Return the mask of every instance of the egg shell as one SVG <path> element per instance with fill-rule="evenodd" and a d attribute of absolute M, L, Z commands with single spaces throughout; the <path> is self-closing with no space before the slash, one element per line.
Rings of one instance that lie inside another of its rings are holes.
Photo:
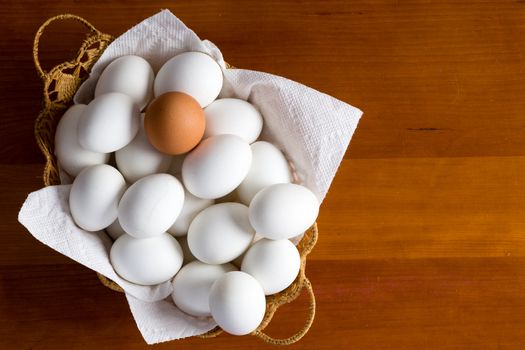
<path fill-rule="evenodd" d="M 78 123 L 82 114 L 87 106 L 82 104 L 78 104 L 70 107 L 61 118 L 57 126 L 55 134 L 55 152 L 59 164 L 69 175 L 76 176 L 86 167 L 94 165 L 107 163 L 111 154 L 95 152 L 85 149 L 80 144 L 77 135 Z"/>
<path fill-rule="evenodd" d="M 123 229 L 118 221 L 118 219 L 117 218 L 114 222 L 105 229 L 107 234 L 114 240 L 118 239 L 118 238 L 126 233 Z"/>
<path fill-rule="evenodd" d="M 145 133 L 143 125 L 141 120 L 141 125 L 135 137 L 129 144 L 115 152 L 115 157 L 117 166 L 127 181 L 132 183 L 148 175 L 167 172 L 172 162 L 172 156 L 161 152 L 151 145 Z"/>
<path fill-rule="evenodd" d="M 167 174 L 155 174 L 144 177 L 130 186 L 123 195 L 118 208 L 118 218 L 121 225 L 125 232 L 136 238 L 148 238 L 165 233 L 174 223 L 182 208 L 184 200 L 184 190 L 180 182 L 174 176 Z"/>
<path fill-rule="evenodd" d="M 319 210 L 319 203 L 315 195 L 307 188 L 303 186 L 295 184 L 276 184 L 265 188 L 257 193 L 252 200 L 249 207 L 249 216 L 251 225 L 256 229 L 257 233 L 266 238 L 273 239 L 287 239 L 299 235 L 308 229 L 316 220 Z"/>
<path fill-rule="evenodd" d="M 274 184 L 283 183 L 288 183 L 292 182 L 292 175 L 289 164 L 281 151 L 269 142 L 263 141 L 257 141 L 251 145 L 252 155 L 252 162 L 248 174 L 236 190 L 241 200 L 244 204 L 249 205 L 255 194 L 264 188 Z"/>
<path fill-rule="evenodd" d="M 164 153 L 175 155 L 186 153 L 195 147 L 201 141 L 205 128 L 205 118 L 204 113 L 197 101 L 187 94 L 180 92 L 168 92 L 159 96 L 151 103 L 146 112 L 144 123 L 145 131 L 149 141 L 155 148 Z"/>
<path fill-rule="evenodd" d="M 266 309 L 266 302 L 264 292 L 257 280 L 248 274 L 240 271 L 233 271 L 225 274 L 218 278 L 213 284 L 210 293 L 209 306 L 213 318 L 222 329 L 227 332 L 234 335 L 243 335 L 251 333 L 259 326 L 263 319 Z"/>
<path fill-rule="evenodd" d="M 251 150 L 249 144 L 236 135 L 217 135 L 204 140 L 190 153 L 185 158 L 182 168 L 182 176 L 184 184 L 190 193 L 200 198 L 215 199 L 224 196 L 232 191 L 243 181 L 249 170 L 251 164 L 252 156 Z"/>
<path fill-rule="evenodd" d="M 159 96 L 166 92 L 173 91 L 178 91 L 183 92 L 191 96 L 198 101 L 201 107 L 205 107 L 217 98 L 222 88 L 223 80 L 223 76 L 221 68 L 217 62 L 211 57 L 206 54 L 199 52 L 184 52 L 172 58 L 165 63 L 158 72 L 154 82 L 154 92 L 155 96 Z"/>
<path fill-rule="evenodd" d="M 222 99 L 217 99 L 205 108 L 206 126 L 204 137 L 208 137 L 223 134 L 233 134 L 240 137 L 249 143 L 253 143 L 260 135 L 263 125 L 263 119 L 260 113 L 253 105 L 246 101 L 240 99 L 230 98 L 224 98 Z"/>
<path fill-rule="evenodd" d="M 214 201 L 210 199 L 204 199 L 196 197 L 186 190 L 185 189 L 184 198 L 184 203 L 182 209 L 175 222 L 167 231 L 176 237 L 183 236 L 187 234 L 189 227 L 196 215 L 206 208 L 212 205 Z"/>
<path fill-rule="evenodd" d="M 253 276 L 261 285 L 266 295 L 274 294 L 282 291 L 288 287 L 296 278 L 300 269 L 300 255 L 294 244 L 288 240 L 274 240 L 262 239 L 251 246 L 246 253 L 242 262 L 241 270 Z"/>
<path fill-rule="evenodd" d="M 187 236 L 181 236 L 183 237 L 178 237 L 176 238 L 180 245 L 182 249 L 183 253 L 183 265 L 185 265 L 193 261 L 197 260 L 190 251 L 187 240 Z"/>
<path fill-rule="evenodd" d="M 69 199 L 69 203 L 71 214 L 76 224 L 83 229 L 87 231 L 96 231 L 104 229 L 112 223 L 117 217 L 117 212 L 118 204 L 126 188 L 126 184 L 124 179 L 117 169 L 105 164 L 91 166 L 84 169 L 75 179 L 72 184 Z"/>
<path fill-rule="evenodd" d="M 78 139 L 81 146 L 86 149 L 97 152 L 106 153 L 113 152 L 125 146 L 132 141 L 139 129 L 139 109 L 130 96 L 119 93 L 109 93 L 99 96 L 89 103 L 80 118 L 78 126 Z"/>
<path fill-rule="evenodd" d="M 221 264 L 232 261 L 239 256 L 248 248 L 254 237 L 255 231 L 250 225 L 248 217 L 248 207 L 238 203 L 223 203 L 213 205 L 205 209 L 197 215 L 190 225 L 188 232 L 188 244 L 191 251 L 194 256 L 201 261 L 210 264 Z"/>
<path fill-rule="evenodd" d="M 118 92 L 130 96 L 136 104 L 142 110 L 146 106 L 153 95 L 153 89 L 154 73 L 152 68 L 148 62 L 140 56 L 128 55 L 122 56 L 114 60 L 104 69 L 97 82 L 94 94 L 95 98 L 101 95 L 112 92 Z"/>
<path fill-rule="evenodd" d="M 209 296 L 211 287 L 217 279 L 226 273 L 237 270 L 233 264 L 211 265 L 198 261 L 194 261 L 181 268 L 173 280 L 173 290 L 172 297 L 176 306 L 184 312 L 190 315 L 198 317 L 206 317 L 211 316 L 209 304 Z"/>
<path fill-rule="evenodd" d="M 129 282 L 141 285 L 155 285 L 170 280 L 181 268 L 183 259 L 182 250 L 178 242 L 170 235 L 166 233 L 155 237 L 144 239 L 138 239 L 126 234 L 119 237 L 112 246 L 110 252 L 110 260 L 113 267 L 118 275 Z"/>

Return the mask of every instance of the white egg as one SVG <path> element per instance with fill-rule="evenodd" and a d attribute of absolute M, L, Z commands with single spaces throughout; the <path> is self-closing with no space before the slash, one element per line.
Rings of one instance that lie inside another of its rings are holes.
<path fill-rule="evenodd" d="M 215 199 L 223 196 L 231 192 L 243 181 L 249 170 L 251 164 L 252 156 L 251 150 L 249 144 L 236 135 L 217 135 L 204 140 L 192 151 L 185 157 L 182 169 L 182 176 L 184 184 L 190 193 L 200 198 Z"/>
<path fill-rule="evenodd" d="M 213 58 L 206 54 L 199 52 L 184 52 L 172 58 L 165 63 L 158 72 L 154 82 L 154 95 L 158 96 L 170 91 L 177 91 L 185 93 L 191 96 L 198 101 L 201 107 L 205 107 L 211 103 L 219 94 L 222 88 L 223 78 L 221 67 Z"/>
<path fill-rule="evenodd" d="M 112 61 L 103 71 L 98 80 L 95 90 L 95 98 L 101 95 L 112 92 L 118 92 L 130 96 L 141 110 L 147 105 L 153 94 L 153 89 L 154 73 L 152 68 L 146 60 L 138 56 L 129 55 L 122 56 Z"/>
<path fill-rule="evenodd" d="M 250 275 L 240 271 L 233 271 L 225 274 L 218 278 L 212 286 L 210 293 L 209 306 L 213 318 L 222 329 L 227 332 L 234 335 L 243 335 L 248 334 L 255 330 L 260 324 L 264 317 L 266 309 L 266 302 L 264 292 L 260 284 Z"/>
<path fill-rule="evenodd" d="M 288 287 L 296 278 L 300 269 L 300 255 L 295 245 L 287 239 L 279 240 L 274 240 L 262 239 L 249 248 L 245 255 L 241 266 L 241 270 L 253 276 L 261 285 L 266 295 L 274 294 L 282 291 Z"/>
<path fill-rule="evenodd" d="M 113 152 L 125 146 L 132 141 L 139 129 L 139 109 L 130 96 L 119 93 L 108 93 L 99 96 L 89 103 L 80 118 L 78 126 L 78 139 L 80 144 L 83 148 L 97 152 L 108 153 Z"/>
<path fill-rule="evenodd" d="M 146 238 L 151 237 L 165 233 L 174 223 L 182 208 L 184 200 L 184 190 L 180 182 L 174 176 L 167 174 L 155 174 L 144 177 L 130 186 L 123 195 L 118 208 L 118 219 L 124 231 L 136 238 Z"/>
<path fill-rule="evenodd" d="M 126 188 L 126 184 L 122 175 L 114 167 L 104 164 L 92 166 L 84 169 L 75 179 L 72 185 L 69 197 L 69 203 L 71 214 L 76 224 L 83 229 L 89 231 L 96 231 L 104 229 L 112 223 L 117 217 L 117 210 L 118 204 Z"/>
<path fill-rule="evenodd" d="M 206 317 L 211 315 L 209 304 L 209 296 L 211 287 L 216 280 L 227 272 L 235 271 L 236 269 L 233 265 L 229 264 L 215 265 L 211 265 L 198 261 L 193 261 L 184 267 L 178 272 L 173 281 L 173 290 L 172 297 L 176 306 L 184 312 L 190 315 L 198 317 Z"/>
<path fill-rule="evenodd" d="M 116 219 L 113 223 L 106 228 L 106 231 L 110 237 L 114 240 L 123 235 L 127 233 L 123 230 L 123 229 L 118 221 L 118 219 Z"/>
<path fill-rule="evenodd" d="M 78 104 L 70 107 L 61 118 L 57 126 L 55 136 L 55 153 L 61 167 L 71 176 L 76 176 L 85 168 L 92 165 L 107 163 L 111 154 L 95 152 L 82 148 L 78 141 L 77 134 L 78 123 L 81 115 L 87 106 L 82 104 Z"/>
<path fill-rule="evenodd" d="M 145 239 L 138 239 L 126 234 L 119 237 L 112 246 L 110 252 L 110 260 L 113 267 L 118 275 L 129 282 L 141 285 L 155 285 L 170 280 L 181 268 L 183 259 L 182 250 L 178 242 L 170 235 L 165 233 L 158 236 Z"/>
<path fill-rule="evenodd" d="M 214 201 L 210 199 L 204 199 L 196 197 L 186 190 L 185 189 L 184 198 L 184 203 L 182 209 L 175 222 L 167 231 L 176 237 L 183 236 L 187 234 L 189 227 L 196 215 L 206 208 L 212 205 Z"/>
<path fill-rule="evenodd" d="M 213 205 L 205 209 L 197 215 L 190 225 L 187 238 L 189 247 L 193 255 L 201 261 L 210 264 L 221 264 L 232 261 L 240 255 L 248 248 L 254 237 L 255 231 L 250 225 L 248 217 L 248 207 L 238 203 L 222 203 Z"/>
<path fill-rule="evenodd" d="M 316 220 L 319 210 L 319 203 L 316 196 L 306 187 L 295 184 L 276 184 L 265 188 L 257 193 L 250 203 L 249 210 L 250 223 L 261 236 L 271 239 L 287 239 L 299 235 L 308 229 Z"/>
<path fill-rule="evenodd" d="M 187 236 L 181 236 L 183 237 L 178 237 L 176 238 L 180 245 L 182 249 L 184 257 L 183 260 L 183 265 L 185 265 L 193 261 L 197 260 L 190 251 L 187 240 Z"/>
<path fill-rule="evenodd" d="M 218 99 L 213 102 L 204 109 L 206 121 L 206 126 L 204 136 L 206 138 L 212 136 L 223 134 L 233 134 L 240 137 L 249 143 L 253 143 L 260 135 L 263 125 L 263 119 L 260 113 L 253 105 L 246 101 L 233 98 Z"/>
<path fill-rule="evenodd" d="M 288 183 L 292 182 L 292 174 L 288 162 L 280 150 L 270 143 L 265 141 L 257 141 L 251 145 L 252 155 L 252 161 L 250 169 L 246 177 L 237 189 L 238 196 L 244 204 L 249 205 L 255 194 L 264 188 L 274 184 L 283 183 Z"/>
<path fill-rule="evenodd" d="M 143 116 L 141 116 L 141 125 L 137 134 L 133 140 L 129 144 L 115 152 L 116 165 L 128 182 L 132 183 L 148 175 L 167 172 L 172 162 L 172 156 L 162 153 L 150 144 L 143 127 Z"/>

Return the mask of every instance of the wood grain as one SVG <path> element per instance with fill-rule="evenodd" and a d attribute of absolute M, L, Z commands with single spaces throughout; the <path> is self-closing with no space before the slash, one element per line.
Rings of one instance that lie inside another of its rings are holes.
<path fill-rule="evenodd" d="M 40 107 L 41 84 L 33 68 L 30 49 L 34 32 L 46 18 L 67 11 L 83 16 L 102 31 L 116 35 L 162 8 L 169 8 L 202 37 L 214 41 L 233 65 L 278 74 L 309 85 L 363 109 L 365 113 L 321 211 L 319 241 L 309 260 L 307 271 L 317 295 L 318 309 L 315 325 L 304 339 L 290 348 L 308 349 L 522 349 L 525 345 L 525 222 L 523 218 L 525 155 L 525 4 L 521 1 L 267 1 L 263 2 L 197 1 L 59 1 L 7 0 L 0 7 L 2 39 L 0 43 L 0 104 L 4 106 L 0 131 L 0 349 L 147 349 L 135 325 L 122 295 L 104 288 L 90 271 L 35 241 L 15 219 L 26 194 L 41 187 L 43 160 L 33 140 L 33 123 Z M 51 28 L 42 41 L 41 61 L 48 68 L 73 56 L 83 37 L 82 28 L 76 24 L 61 24 Z M 211 347 L 222 349 L 271 348 L 253 337 L 222 336 L 212 340 L 190 339 L 154 346 L 160 348 L 198 349 Z M 285 337 L 299 327 L 306 311 L 306 297 L 282 309 L 268 332 Z"/>

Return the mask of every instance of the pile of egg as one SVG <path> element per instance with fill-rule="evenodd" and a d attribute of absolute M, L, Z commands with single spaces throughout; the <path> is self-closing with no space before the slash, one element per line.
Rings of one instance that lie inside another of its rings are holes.
<path fill-rule="evenodd" d="M 58 162 L 63 170 L 74 178 L 69 199 L 70 212 L 76 225 L 87 231 L 105 230 L 114 240 L 110 253 L 110 261 L 117 274 L 131 283 L 142 285 L 154 285 L 169 281 L 173 284 L 173 301 L 180 310 L 195 317 L 213 317 L 219 326 L 231 334 L 240 335 L 252 332 L 262 321 L 266 307 L 265 296 L 283 291 L 294 281 L 300 270 L 300 254 L 290 239 L 300 235 L 314 223 L 319 211 L 319 203 L 314 194 L 305 187 L 294 183 L 290 165 L 281 151 L 269 142 L 258 140 L 263 127 L 263 117 L 255 107 L 246 101 L 233 98 L 217 99 L 223 83 L 222 69 L 210 56 L 199 52 L 185 52 L 167 61 L 156 74 L 145 59 L 135 56 L 123 56 L 111 62 L 102 73 L 97 83 L 93 99 L 88 105 L 74 104 L 60 120 L 55 137 L 55 148 Z"/>

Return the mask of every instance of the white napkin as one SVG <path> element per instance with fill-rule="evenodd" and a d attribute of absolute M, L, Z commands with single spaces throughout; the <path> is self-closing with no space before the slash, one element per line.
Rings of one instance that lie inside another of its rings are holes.
<path fill-rule="evenodd" d="M 300 182 L 311 189 L 322 202 L 344 154 L 362 113 L 359 109 L 300 84 L 284 78 L 260 72 L 238 69 L 226 69 L 220 50 L 211 42 L 199 38 L 168 10 L 163 10 L 132 28 L 112 42 L 94 66 L 90 76 L 75 95 L 75 103 L 89 103 L 92 98 L 97 79 L 107 64 L 119 56 L 131 54 L 141 56 L 151 63 L 156 72 L 163 63 L 175 55 L 185 51 L 199 51 L 207 53 L 222 66 L 225 79 L 221 97 L 236 97 L 250 101 L 262 112 L 265 125 L 262 138 L 272 142 L 282 149 L 294 166 Z M 167 282 L 154 287 L 138 286 L 121 279 L 114 271 L 109 262 L 109 250 L 112 242 L 103 231 L 92 233 L 84 231 L 75 225 L 69 212 L 68 200 L 70 184 L 44 188 L 29 195 L 19 213 L 19 220 L 35 238 L 59 252 L 115 281 L 126 291 L 126 296 L 138 327 L 146 342 L 150 344 L 201 334 L 215 327 L 215 322 L 210 318 L 199 318 L 188 316 L 176 308 L 169 297 L 172 290 L 171 282 Z"/>

